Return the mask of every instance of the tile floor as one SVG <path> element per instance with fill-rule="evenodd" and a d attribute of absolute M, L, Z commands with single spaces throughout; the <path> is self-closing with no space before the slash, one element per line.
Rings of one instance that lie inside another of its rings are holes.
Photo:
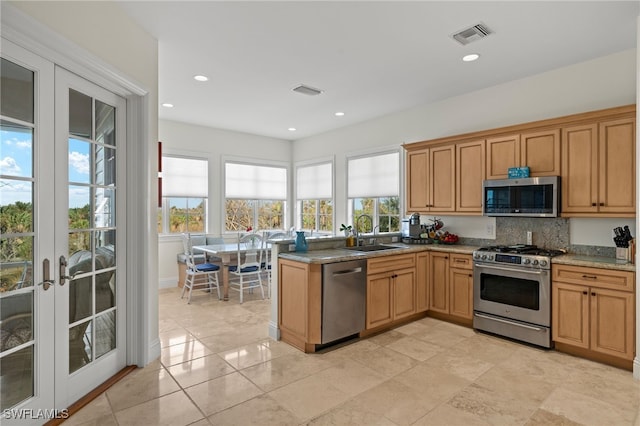
<path fill-rule="evenodd" d="M 134 371 L 68 420 L 65 424 L 132 425 L 426 425 L 640 425 L 640 382 L 634 381 L 630 372 L 551 351 L 540 350 L 430 318 L 426 318 L 373 337 L 323 353 L 306 355 L 284 343 L 270 340 L 267 334 L 270 301 L 250 300 L 240 305 L 234 292 L 230 302 L 222 302 L 204 293 L 195 294 L 191 305 L 180 299 L 178 289 L 160 290 L 160 320 L 161 358 L 145 368 Z"/>

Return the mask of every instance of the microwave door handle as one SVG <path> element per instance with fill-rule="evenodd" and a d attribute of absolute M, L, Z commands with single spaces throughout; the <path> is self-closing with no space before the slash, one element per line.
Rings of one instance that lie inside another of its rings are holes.
<path fill-rule="evenodd" d="M 487 265 L 483 265 L 479 264 L 476 263 L 474 266 L 481 269 L 492 269 L 498 271 L 506 271 L 513 272 L 530 274 L 541 275 L 547 272 L 546 270 L 535 270 L 519 269 L 500 267 L 496 267 Z"/>

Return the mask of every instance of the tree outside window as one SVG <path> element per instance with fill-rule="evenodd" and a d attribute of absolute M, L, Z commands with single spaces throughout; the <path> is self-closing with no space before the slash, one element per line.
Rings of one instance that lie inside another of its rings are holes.
<path fill-rule="evenodd" d="M 280 200 L 255 200 L 233 199 L 227 199 L 225 202 L 226 206 L 225 223 L 225 230 L 229 232 L 234 231 L 244 231 L 250 227 L 257 230 L 284 230 L 284 220 L 285 202 Z"/>
<path fill-rule="evenodd" d="M 302 229 L 310 229 L 320 231 L 333 232 L 333 205 L 332 200 L 301 200 L 299 205 L 301 214 L 300 221 Z"/>

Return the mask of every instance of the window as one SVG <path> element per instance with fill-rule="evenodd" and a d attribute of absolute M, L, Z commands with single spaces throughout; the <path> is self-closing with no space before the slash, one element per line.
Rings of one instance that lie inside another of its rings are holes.
<path fill-rule="evenodd" d="M 189 232 L 207 232 L 208 176 L 208 161 L 205 159 L 191 158 L 163 155 L 162 159 L 163 163 L 162 207 L 159 212 L 158 221 L 158 232 L 166 234 Z"/>
<path fill-rule="evenodd" d="M 296 170 L 296 194 L 298 209 L 298 227 L 301 229 L 309 229 L 321 232 L 326 231 L 333 233 L 333 206 L 332 191 L 333 187 L 332 172 L 333 164 L 330 162 L 304 166 L 299 166 Z"/>
<path fill-rule="evenodd" d="M 363 214 L 370 215 L 374 223 L 369 225 L 369 221 L 361 220 L 359 232 L 373 232 L 373 227 L 378 226 L 380 232 L 399 232 L 400 226 L 399 185 L 400 180 L 399 157 L 399 152 L 394 152 L 348 159 L 347 181 L 348 183 L 349 215 L 351 222 L 355 227 L 357 218 Z"/>
<path fill-rule="evenodd" d="M 287 171 L 286 167 L 247 164 L 232 162 L 225 162 L 225 231 L 243 231 L 250 227 L 257 230 L 285 230 L 285 212 L 287 193 Z"/>

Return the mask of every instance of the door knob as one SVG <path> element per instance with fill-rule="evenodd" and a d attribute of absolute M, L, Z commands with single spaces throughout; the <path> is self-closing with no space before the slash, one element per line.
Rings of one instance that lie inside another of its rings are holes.
<path fill-rule="evenodd" d="M 51 285 L 55 284 L 55 281 L 50 279 L 50 262 L 48 258 L 43 259 L 43 279 L 42 283 L 40 283 L 45 291 L 48 290 Z"/>
<path fill-rule="evenodd" d="M 59 259 L 59 266 L 60 286 L 64 285 L 66 280 L 70 281 L 74 279 L 77 274 L 82 273 L 82 271 L 76 271 L 72 276 L 66 275 L 66 268 L 68 264 L 68 263 L 64 255 L 61 255 Z"/>

